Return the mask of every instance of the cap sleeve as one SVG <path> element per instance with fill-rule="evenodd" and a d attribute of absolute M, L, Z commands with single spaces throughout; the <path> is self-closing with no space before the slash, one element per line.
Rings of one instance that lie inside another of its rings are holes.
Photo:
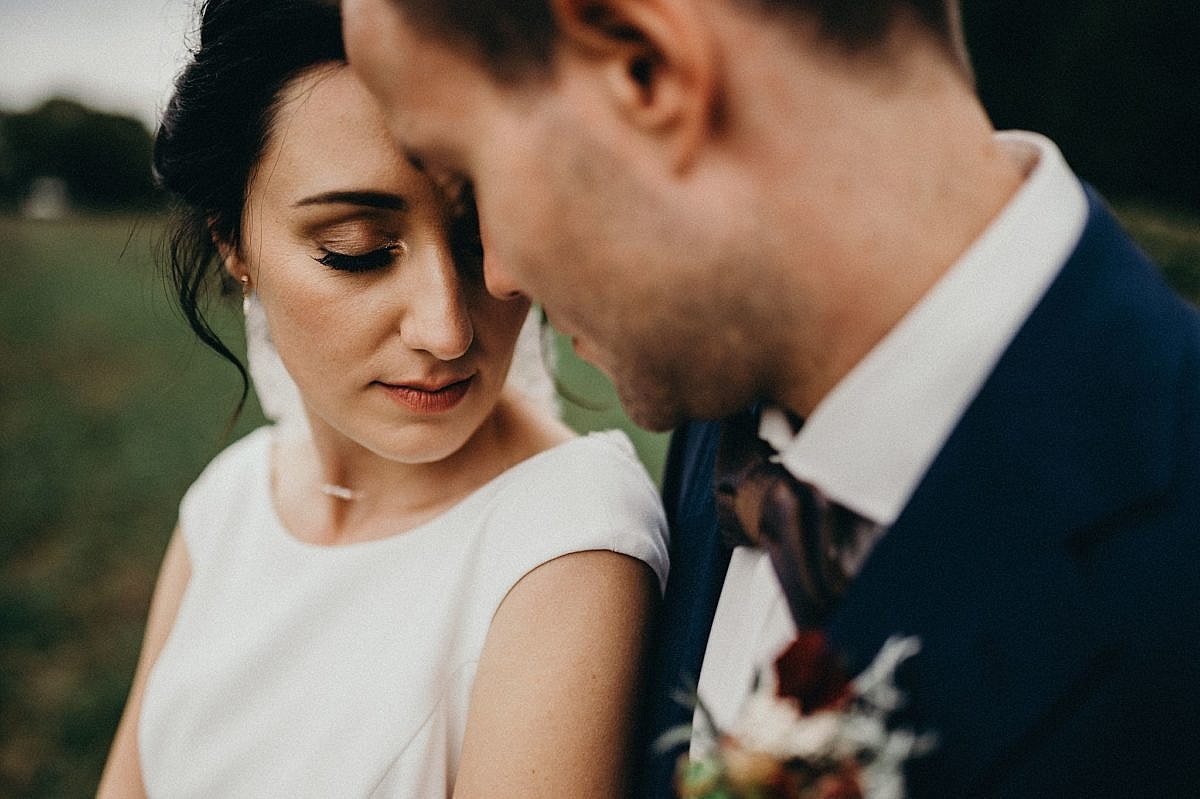
<path fill-rule="evenodd" d="M 667 527 L 659 495 L 627 436 L 622 431 L 608 431 L 579 438 L 541 454 L 517 467 L 498 495 L 488 521 L 484 544 L 490 572 L 512 585 L 532 569 L 552 559 L 577 551 L 606 550 L 621 553 L 645 562 L 657 576 L 660 591 L 664 590 L 668 571 Z"/>

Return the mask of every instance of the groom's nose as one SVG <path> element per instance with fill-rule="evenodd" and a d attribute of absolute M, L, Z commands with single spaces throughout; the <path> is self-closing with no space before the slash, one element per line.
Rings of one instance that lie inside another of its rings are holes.
<path fill-rule="evenodd" d="M 522 295 L 522 289 L 513 280 L 509 271 L 501 260 L 487 250 L 485 245 L 484 263 L 483 267 L 486 287 L 490 294 L 499 299 L 508 300 Z"/>

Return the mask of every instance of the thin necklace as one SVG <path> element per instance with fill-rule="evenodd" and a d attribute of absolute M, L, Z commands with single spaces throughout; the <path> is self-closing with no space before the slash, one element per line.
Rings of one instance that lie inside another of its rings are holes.
<path fill-rule="evenodd" d="M 321 492 L 326 495 L 335 498 L 348 501 L 361 499 L 364 496 L 362 492 L 355 491 L 345 486 L 329 483 L 323 483 L 320 487 Z"/>

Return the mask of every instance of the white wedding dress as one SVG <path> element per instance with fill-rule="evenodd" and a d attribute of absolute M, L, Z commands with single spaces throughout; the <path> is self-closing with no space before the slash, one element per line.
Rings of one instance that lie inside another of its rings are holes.
<path fill-rule="evenodd" d="M 518 464 L 430 522 L 389 538 L 336 547 L 313 546 L 291 536 L 277 517 L 271 495 L 270 458 L 275 436 L 302 434 L 303 426 L 290 418 L 296 400 L 278 394 L 283 367 L 261 359 L 268 349 L 251 356 L 255 381 L 270 381 L 263 407 L 281 422 L 251 433 L 215 458 L 181 502 L 180 525 L 193 573 L 170 636 L 149 678 L 140 717 L 139 748 L 145 784 L 150 797 L 444 797 L 452 795 L 473 677 L 492 616 L 511 587 L 535 566 L 569 552 L 604 548 L 644 560 L 664 586 L 667 567 L 666 529 L 657 493 L 624 433 L 613 431 L 576 438 Z"/>

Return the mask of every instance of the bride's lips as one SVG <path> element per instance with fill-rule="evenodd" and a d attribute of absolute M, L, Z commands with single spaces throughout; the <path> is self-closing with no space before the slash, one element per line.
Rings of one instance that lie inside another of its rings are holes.
<path fill-rule="evenodd" d="M 432 414 L 443 413 L 450 410 L 459 404 L 469 391 L 474 379 L 473 375 L 461 380 L 437 385 L 397 384 L 379 383 L 390 399 L 410 411 L 423 414 Z"/>

